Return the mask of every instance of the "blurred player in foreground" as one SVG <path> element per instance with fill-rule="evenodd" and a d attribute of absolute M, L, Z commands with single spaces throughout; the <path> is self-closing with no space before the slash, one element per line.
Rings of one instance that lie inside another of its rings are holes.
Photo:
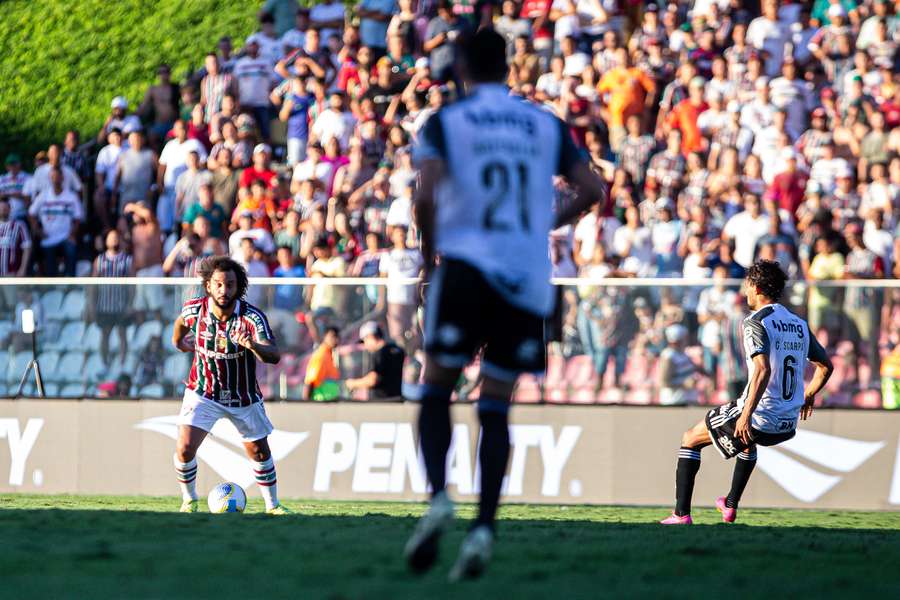
<path fill-rule="evenodd" d="M 691 501 L 695 478 L 700 466 L 700 449 L 712 444 L 726 460 L 737 456 L 730 492 L 715 501 L 725 523 L 733 523 L 736 518 L 738 503 L 756 464 L 756 445 L 771 446 L 787 441 L 795 436 L 798 417 L 804 420 L 811 416 L 816 395 L 824 386 L 833 372 L 833 366 L 825 351 L 813 335 L 807 323 L 778 303 L 784 289 L 787 277 L 776 262 L 760 260 L 749 268 L 744 284 L 749 308 L 754 311 L 743 322 L 743 344 L 749 372 L 748 383 L 739 399 L 709 411 L 704 419 L 683 434 L 676 470 L 676 506 L 672 515 L 660 522 L 665 525 L 691 525 Z M 815 366 L 815 373 L 808 386 L 804 386 L 803 377 L 808 361 Z"/>
<path fill-rule="evenodd" d="M 257 359 L 270 364 L 278 364 L 281 357 L 265 315 L 243 299 L 248 287 L 247 275 L 241 265 L 227 257 L 215 257 L 204 260 L 199 269 L 205 296 L 186 301 L 175 323 L 172 342 L 179 351 L 194 353 L 179 420 L 179 433 L 174 463 L 183 498 L 181 512 L 198 512 L 198 497 L 196 492 L 197 450 L 220 417 L 229 419 L 241 435 L 247 455 L 253 463 L 255 477 L 269 514 L 285 514 L 290 512 L 278 502 L 275 469 L 267 439 L 273 427 L 265 412 L 262 395 L 255 376 Z"/>
<path fill-rule="evenodd" d="M 446 490 L 446 458 L 451 439 L 450 396 L 463 368 L 483 346 L 481 394 L 477 404 L 482 430 L 479 452 L 481 483 L 478 516 L 462 545 L 450 580 L 479 576 L 489 560 L 493 546 L 495 516 L 510 450 L 508 419 L 511 394 L 517 377 L 524 372 L 541 372 L 545 366 L 543 323 L 555 305 L 548 248 L 549 231 L 569 222 L 605 195 L 604 183 L 589 168 L 587 160 L 575 147 L 568 127 L 551 113 L 508 94 L 504 38 L 491 29 L 482 29 L 460 44 L 460 69 L 470 95 L 439 110 L 423 125 L 414 154 L 420 170 L 420 183 L 415 200 L 415 212 L 427 270 L 439 255 L 441 261 L 430 280 L 425 312 L 426 362 L 418 425 L 426 469 L 432 492 L 431 504 L 405 548 L 406 558 L 413 571 L 426 571 L 436 560 L 440 536 L 452 520 L 454 508 Z M 552 182 L 554 175 L 565 175 L 580 195 L 553 215 L 554 190 Z"/>

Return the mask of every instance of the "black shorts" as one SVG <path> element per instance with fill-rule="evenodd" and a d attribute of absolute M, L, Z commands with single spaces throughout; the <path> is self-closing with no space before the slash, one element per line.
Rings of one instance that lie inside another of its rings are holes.
<path fill-rule="evenodd" d="M 705 420 L 713 445 L 725 459 L 730 459 L 749 447 L 735 435 L 735 425 L 741 414 L 741 409 L 737 407 L 737 403 L 733 401 L 727 405 L 723 405 L 709 411 L 706 416 Z M 796 431 L 792 430 L 779 433 L 771 433 L 763 432 L 751 427 L 750 435 L 754 444 L 765 446 L 777 445 L 794 437 Z"/>
<path fill-rule="evenodd" d="M 425 308 L 425 349 L 429 356 L 441 366 L 447 368 L 462 368 L 470 362 L 479 349 L 484 348 L 482 371 L 485 375 L 505 381 L 514 381 L 521 373 L 538 373 L 545 369 L 546 353 L 543 335 L 544 317 L 513 306 L 491 287 L 479 270 L 462 261 L 445 258 L 436 270 L 430 282 Z"/>

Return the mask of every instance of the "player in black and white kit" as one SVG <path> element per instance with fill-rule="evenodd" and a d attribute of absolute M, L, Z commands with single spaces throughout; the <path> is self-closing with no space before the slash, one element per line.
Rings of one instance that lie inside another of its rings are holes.
<path fill-rule="evenodd" d="M 743 321 L 743 340 L 748 369 L 748 383 L 739 400 L 709 411 L 704 419 L 683 434 L 676 470 L 676 506 L 672 515 L 660 522 L 666 525 L 691 525 L 691 499 L 695 478 L 700 466 L 700 450 L 712 444 L 726 460 L 737 456 L 729 495 L 717 498 L 716 505 L 726 523 L 734 522 L 739 501 L 756 464 L 756 445 L 771 446 L 787 441 L 795 435 L 798 419 L 807 419 L 812 413 L 815 397 L 831 376 L 833 367 L 825 351 L 813 335 L 807 323 L 778 303 L 787 279 L 777 262 L 760 260 L 749 268 L 745 282 L 745 291 L 749 306 L 754 312 Z M 808 362 L 814 365 L 815 371 L 810 383 L 805 387 L 803 377 Z"/>
<path fill-rule="evenodd" d="M 504 82 L 508 73 L 504 39 L 492 29 L 483 29 L 458 44 L 459 68 L 470 95 L 432 115 L 419 133 L 414 152 L 421 178 L 414 203 L 427 270 L 439 256 L 439 264 L 431 277 L 425 308 L 425 342 L 427 355 L 418 424 L 427 475 L 433 491 L 430 507 L 406 547 L 406 559 L 413 570 L 424 571 L 435 563 L 440 535 L 453 518 L 453 506 L 445 489 L 445 462 L 451 438 L 450 397 L 463 367 L 483 348 L 481 395 L 477 403 L 482 432 L 479 451 L 481 488 L 478 516 L 461 547 L 459 558 L 450 575 L 452 580 L 479 575 L 489 559 L 494 535 L 494 521 L 510 449 L 508 422 L 511 395 L 516 378 L 524 372 L 541 372 L 545 366 L 544 319 L 551 313 L 556 299 L 550 282 L 551 267 L 547 252 L 549 231 L 572 220 L 605 195 L 604 183 L 590 171 L 586 158 L 574 145 L 568 127 L 551 113 L 510 95 Z M 577 199 L 553 214 L 555 175 L 564 175 L 579 193 Z"/>

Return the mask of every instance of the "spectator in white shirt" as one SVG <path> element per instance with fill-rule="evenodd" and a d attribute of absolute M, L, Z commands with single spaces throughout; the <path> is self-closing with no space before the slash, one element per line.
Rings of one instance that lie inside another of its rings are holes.
<path fill-rule="evenodd" d="M 284 33 L 279 40 L 281 47 L 282 56 L 287 56 L 293 51 L 304 47 L 306 39 L 306 32 L 310 25 L 310 9 L 302 7 L 297 10 L 295 18 L 295 26 Z M 314 12 L 319 5 L 315 5 L 312 9 Z"/>
<path fill-rule="evenodd" d="M 312 129 L 313 138 L 323 145 L 332 138 L 336 138 L 340 141 L 342 150 L 349 146 L 349 139 L 355 126 L 355 119 L 350 112 L 345 111 L 344 95 L 340 92 L 336 91 L 330 95 L 328 108 L 320 113 L 313 124 Z"/>
<path fill-rule="evenodd" d="M 339 0 L 316 3 L 310 8 L 309 16 L 312 26 L 319 30 L 321 40 L 327 40 L 333 35 L 337 33 L 343 28 L 345 19 L 345 10 L 344 3 Z"/>
<path fill-rule="evenodd" d="M 420 277 L 424 266 L 424 261 L 419 249 L 408 247 L 407 240 L 408 228 L 396 225 L 391 232 L 392 249 L 381 256 L 379 271 L 382 277 L 386 277 L 388 281 L 386 294 L 388 330 L 391 338 L 400 346 L 406 348 L 409 354 L 416 348 L 410 346 L 419 336 L 415 335 L 413 327 L 417 303 L 416 292 L 417 288 L 416 284 L 396 283 L 391 284 L 391 280 Z"/>
<path fill-rule="evenodd" d="M 65 276 L 74 276 L 77 258 L 77 233 L 79 225 L 83 218 L 82 204 L 79 198 L 70 190 L 65 189 L 63 185 L 63 170 L 58 165 L 51 168 L 49 172 L 51 187 L 38 195 L 31 204 L 28 213 L 31 218 L 31 225 L 36 238 L 40 239 L 41 250 L 43 257 L 43 276 L 56 276 L 59 272 L 59 258 L 65 258 Z"/>
<path fill-rule="evenodd" d="M 260 54 L 260 43 L 258 37 L 255 33 L 247 38 L 244 50 L 246 54 L 235 62 L 233 73 L 238 82 L 240 105 L 251 112 L 259 128 L 264 141 L 268 141 L 270 133 L 269 94 L 273 84 L 273 64 Z"/>
<path fill-rule="evenodd" d="M 768 233 L 770 222 L 769 216 L 762 213 L 760 198 L 753 194 L 744 194 L 744 206 L 745 210 L 736 214 L 727 221 L 723 230 L 723 238 L 727 241 L 734 241 L 734 261 L 746 269 L 750 267 L 753 263 L 757 242 Z"/>
<path fill-rule="evenodd" d="M 835 149 L 833 138 L 828 137 L 821 147 L 821 153 L 820 158 L 812 163 L 810 173 L 810 180 L 819 184 L 823 194 L 829 195 L 834 191 L 838 174 L 847 171 L 853 172 L 848 162 L 844 158 L 834 157 Z"/>
<path fill-rule="evenodd" d="M 102 148 L 97 157 L 95 165 L 95 180 L 96 188 L 94 196 L 94 213 L 100 218 L 103 231 L 110 229 L 113 209 L 112 196 L 116 181 L 119 156 L 123 152 L 122 141 L 122 132 L 117 129 L 112 129 L 107 136 L 108 145 Z"/>
<path fill-rule="evenodd" d="M 242 255 L 241 244 L 243 239 L 248 238 L 254 241 L 254 246 L 267 254 L 275 253 L 274 241 L 270 232 L 262 228 L 253 228 L 253 222 L 254 216 L 252 211 L 245 211 L 239 215 L 238 224 L 238 229 L 229 237 L 229 254 L 234 259 L 240 261 Z"/>
<path fill-rule="evenodd" d="M 55 167 L 60 167 L 63 179 L 62 184 L 63 188 L 76 194 L 80 194 L 82 190 L 82 183 L 75 170 L 61 163 L 62 150 L 59 144 L 53 144 L 48 148 L 47 155 L 48 162 L 36 168 L 27 188 L 27 193 L 32 199 L 43 193 L 52 189 L 51 172 Z"/>
<path fill-rule="evenodd" d="M 788 32 L 786 26 L 778 18 L 778 0 L 764 0 L 762 4 L 762 15 L 756 18 L 749 24 L 746 36 L 749 44 L 759 50 L 767 53 L 765 64 L 765 72 L 770 77 L 777 75 L 780 71 L 786 43 L 788 39 Z"/>
<path fill-rule="evenodd" d="M 159 223 L 163 232 L 171 232 L 174 227 L 175 217 L 176 183 L 180 175 L 187 170 L 188 153 L 196 152 L 202 164 L 207 160 L 207 150 L 200 141 L 195 139 L 188 139 L 186 126 L 183 120 L 177 120 L 173 127 L 174 138 L 166 144 L 159 158 L 158 183 L 159 189 L 162 190 L 156 210 Z"/>

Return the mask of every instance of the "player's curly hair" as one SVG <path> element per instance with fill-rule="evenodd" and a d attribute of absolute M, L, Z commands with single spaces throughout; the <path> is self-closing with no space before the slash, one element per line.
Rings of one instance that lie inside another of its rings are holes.
<path fill-rule="evenodd" d="M 758 288 L 759 292 L 771 300 L 776 301 L 780 298 L 784 290 L 787 280 L 787 276 L 777 262 L 768 260 L 759 260 L 747 270 L 746 280 L 748 284 Z"/>
<path fill-rule="evenodd" d="M 198 273 L 202 280 L 204 292 L 213 274 L 217 271 L 226 273 L 230 271 L 234 273 L 237 281 L 237 291 L 236 298 L 244 298 L 249 283 L 247 274 L 243 266 L 229 257 L 225 256 L 214 256 L 204 259 L 201 263 L 198 269 Z"/>

